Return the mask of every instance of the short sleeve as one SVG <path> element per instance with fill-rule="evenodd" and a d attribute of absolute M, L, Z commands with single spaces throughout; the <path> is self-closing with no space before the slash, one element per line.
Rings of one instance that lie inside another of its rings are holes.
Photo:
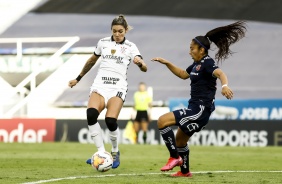
<path fill-rule="evenodd" d="M 186 70 L 186 72 L 190 75 L 191 72 L 196 63 L 194 62 L 193 64 L 189 66 Z"/>
<path fill-rule="evenodd" d="M 101 49 L 102 51 L 101 47 L 102 49 L 102 44 L 101 40 L 99 40 L 95 49 L 94 54 L 95 55 L 97 56 L 101 56 Z"/>
<path fill-rule="evenodd" d="M 140 56 L 142 59 L 142 57 L 136 45 L 134 44 L 131 45 L 131 49 L 130 56 L 131 60 L 133 60 L 135 56 Z"/>
<path fill-rule="evenodd" d="M 208 59 L 204 61 L 204 67 L 207 73 L 213 74 L 211 73 L 215 72 L 213 71 L 218 68 L 218 67 L 213 59 Z"/>

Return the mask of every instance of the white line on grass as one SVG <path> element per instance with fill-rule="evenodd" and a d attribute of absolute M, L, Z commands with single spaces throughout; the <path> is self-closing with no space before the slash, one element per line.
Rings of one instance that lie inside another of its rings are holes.
<path fill-rule="evenodd" d="M 103 175 L 85 176 L 77 176 L 61 178 L 57 178 L 45 180 L 41 180 L 32 182 L 21 183 L 24 184 L 35 184 L 46 183 L 55 181 L 68 180 L 82 179 L 87 178 L 102 178 L 106 177 L 123 176 L 130 176 L 147 175 L 153 175 L 168 174 L 172 174 L 170 173 L 141 173 L 135 174 L 137 173 L 134 173 L 130 174 L 111 174 Z M 192 174 L 202 174 L 219 173 L 282 173 L 282 171 L 260 171 L 256 170 L 250 171 L 232 171 L 229 170 L 225 171 L 200 171 L 192 172 Z"/>

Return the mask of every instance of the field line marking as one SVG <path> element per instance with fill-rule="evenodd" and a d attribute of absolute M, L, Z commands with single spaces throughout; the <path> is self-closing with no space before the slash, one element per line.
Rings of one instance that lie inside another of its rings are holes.
<path fill-rule="evenodd" d="M 87 178 L 102 178 L 106 177 L 123 176 L 129 176 L 148 175 L 153 175 L 168 174 L 172 174 L 170 173 L 132 173 L 130 174 L 109 174 L 105 175 L 87 176 L 76 176 L 61 178 L 55 178 L 46 180 L 42 180 L 31 182 L 26 182 L 21 184 L 38 184 L 51 182 L 55 181 L 68 180 L 80 179 Z M 247 171 L 249 170 L 243 171 L 235 171 L 228 170 L 224 171 L 196 171 L 191 173 L 194 174 L 201 174 L 220 173 L 282 173 L 282 171 L 265 171 L 253 170 Z"/>

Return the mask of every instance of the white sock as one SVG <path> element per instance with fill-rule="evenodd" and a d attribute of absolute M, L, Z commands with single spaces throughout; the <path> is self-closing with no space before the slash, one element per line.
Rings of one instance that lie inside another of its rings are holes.
<path fill-rule="evenodd" d="M 89 132 L 91 136 L 94 141 L 94 143 L 96 146 L 99 152 L 100 151 L 105 151 L 104 143 L 103 140 L 102 135 L 101 128 L 98 122 L 93 125 L 91 125 L 89 126 L 88 124 Z"/>
<path fill-rule="evenodd" d="M 112 144 L 112 152 L 117 152 L 119 151 L 118 146 L 119 129 L 118 127 L 115 131 L 110 131 L 109 136 L 110 136 L 110 140 Z"/>

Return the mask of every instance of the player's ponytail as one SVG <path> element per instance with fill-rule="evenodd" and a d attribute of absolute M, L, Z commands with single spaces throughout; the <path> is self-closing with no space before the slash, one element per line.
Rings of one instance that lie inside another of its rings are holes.
<path fill-rule="evenodd" d="M 120 25 L 122 26 L 128 31 L 132 29 L 133 29 L 133 27 L 129 25 L 128 26 L 127 20 L 126 20 L 124 15 L 120 14 L 120 15 L 113 19 L 111 26 L 111 28 L 115 25 Z"/>
<path fill-rule="evenodd" d="M 193 39 L 193 41 L 206 50 L 206 52 L 210 49 L 210 45 L 212 41 L 218 48 L 219 49 L 214 58 L 218 61 L 227 59 L 231 54 L 232 56 L 232 52 L 229 48 L 231 44 L 233 44 L 238 41 L 245 36 L 246 29 L 245 25 L 245 21 L 238 21 L 234 23 L 229 25 L 216 28 L 207 32 L 205 36 L 198 36 Z"/>

